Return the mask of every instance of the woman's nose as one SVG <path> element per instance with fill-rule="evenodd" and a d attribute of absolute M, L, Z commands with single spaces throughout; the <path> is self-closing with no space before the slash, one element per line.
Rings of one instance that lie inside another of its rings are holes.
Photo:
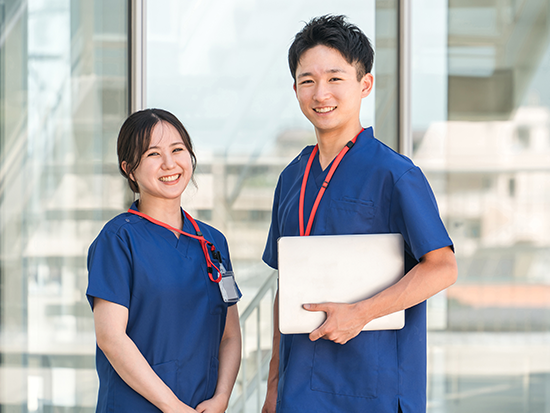
<path fill-rule="evenodd" d="M 163 155 L 163 165 L 162 165 L 164 169 L 171 169 L 175 167 L 175 160 L 172 153 L 168 153 Z"/>

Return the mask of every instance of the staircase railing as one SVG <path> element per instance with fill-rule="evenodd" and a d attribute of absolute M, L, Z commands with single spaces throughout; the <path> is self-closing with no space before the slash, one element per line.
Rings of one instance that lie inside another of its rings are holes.
<path fill-rule="evenodd" d="M 254 411 L 260 413 L 263 402 L 263 396 L 261 384 L 267 375 L 268 367 L 271 356 L 271 351 L 262 351 L 261 343 L 262 323 L 268 320 L 270 333 L 273 328 L 272 305 L 277 287 L 277 272 L 273 271 L 265 281 L 247 307 L 240 316 L 240 322 L 243 339 L 243 357 L 240 370 L 235 389 L 237 394 L 232 397 L 228 411 L 231 413 L 242 413 L 246 412 L 246 405 L 249 398 L 256 392 L 256 407 Z M 255 326 L 256 334 L 254 342 L 255 349 L 251 351 L 247 346 L 247 320 L 254 314 L 256 315 L 255 320 Z M 262 304 L 265 299 L 269 299 L 269 307 L 270 314 L 262 320 Z"/>

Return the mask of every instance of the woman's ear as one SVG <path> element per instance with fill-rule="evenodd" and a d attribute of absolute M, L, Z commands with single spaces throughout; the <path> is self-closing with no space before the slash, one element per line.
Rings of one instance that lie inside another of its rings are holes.
<path fill-rule="evenodd" d="M 126 174 L 131 180 L 135 182 L 135 179 L 132 173 L 128 173 L 128 165 L 126 161 L 123 161 L 121 164 L 122 169 L 123 169 Z"/>

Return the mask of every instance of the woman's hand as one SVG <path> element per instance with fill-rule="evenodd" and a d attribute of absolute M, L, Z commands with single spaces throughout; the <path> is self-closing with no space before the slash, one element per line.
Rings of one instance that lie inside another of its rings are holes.
<path fill-rule="evenodd" d="M 227 398 L 220 395 L 221 396 L 214 396 L 213 398 L 206 400 L 201 403 L 195 408 L 198 413 L 221 413 L 225 412 L 228 406 L 228 402 Z"/>
<path fill-rule="evenodd" d="M 163 412 L 164 413 L 197 413 L 197 410 L 194 409 L 189 406 L 178 400 L 175 404 L 174 406 L 170 406 L 162 410 Z"/>

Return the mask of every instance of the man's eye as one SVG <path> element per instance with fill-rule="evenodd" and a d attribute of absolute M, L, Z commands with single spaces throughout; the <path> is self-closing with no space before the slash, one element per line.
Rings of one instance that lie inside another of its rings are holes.
<path fill-rule="evenodd" d="M 306 84 L 313 83 L 313 81 L 311 80 L 305 80 L 300 83 L 301 85 Z"/>
<path fill-rule="evenodd" d="M 330 81 L 339 81 L 343 79 L 340 78 L 331 78 Z"/>

